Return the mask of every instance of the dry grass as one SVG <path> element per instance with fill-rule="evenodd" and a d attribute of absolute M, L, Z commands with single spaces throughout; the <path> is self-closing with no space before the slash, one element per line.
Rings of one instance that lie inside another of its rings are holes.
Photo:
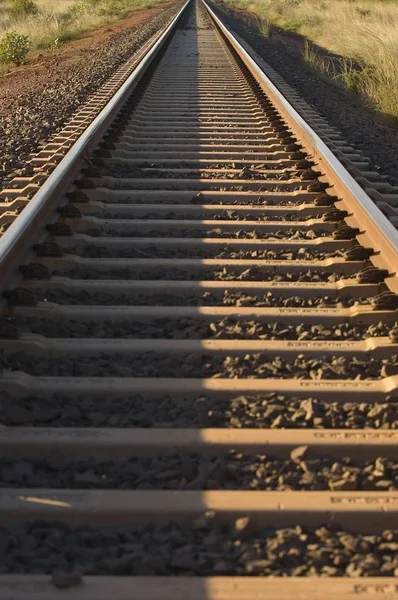
<path fill-rule="evenodd" d="M 12 0 L 0 0 L 0 40 L 7 32 L 12 31 L 29 37 L 32 51 L 58 47 L 66 41 L 79 38 L 86 32 L 108 24 L 127 16 L 136 10 L 153 7 L 166 0 L 35 0 L 38 10 L 36 14 L 16 15 L 10 10 L 12 6 Z M 3 64 L 0 69 L 4 71 L 10 66 Z"/>
<path fill-rule="evenodd" d="M 324 58 L 307 44 L 304 53 L 305 62 L 314 68 L 327 73 L 352 91 L 361 94 L 368 102 L 385 114 L 398 118 L 398 0 L 323 0 L 316 2 L 309 0 L 225 0 L 232 6 L 249 10 L 257 14 L 260 21 L 268 21 L 286 30 L 299 33 L 320 46 L 344 57 L 339 66 Z"/>

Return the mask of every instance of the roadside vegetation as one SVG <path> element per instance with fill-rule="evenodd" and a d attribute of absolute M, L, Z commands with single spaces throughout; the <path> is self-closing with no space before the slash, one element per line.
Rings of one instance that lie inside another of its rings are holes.
<path fill-rule="evenodd" d="M 0 0 L 0 71 L 6 71 L 10 66 L 20 64 L 28 60 L 30 52 L 58 48 L 66 41 L 77 39 L 87 32 L 126 17 L 134 11 L 154 7 L 166 0 Z"/>
<path fill-rule="evenodd" d="M 267 36 L 272 32 L 272 24 L 284 30 L 300 34 L 309 40 L 304 44 L 303 59 L 309 67 L 320 71 L 352 92 L 361 96 L 367 104 L 392 118 L 398 123 L 398 0 L 298 0 L 226 0 L 227 4 L 233 8 L 245 9 L 256 14 L 261 32 Z M 322 51 L 316 45 L 340 56 L 335 58 Z"/>

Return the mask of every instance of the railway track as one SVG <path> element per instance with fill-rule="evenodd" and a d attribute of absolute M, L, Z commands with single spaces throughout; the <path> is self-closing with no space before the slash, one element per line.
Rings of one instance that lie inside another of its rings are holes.
<path fill-rule="evenodd" d="M 33 161 L 33 181 L 16 181 L 8 200 L 14 209 L 26 207 L 0 238 L 3 302 L 0 324 L 1 455 L 0 466 L 0 546 L 2 550 L 0 593 L 3 600 L 48 600 L 60 596 L 79 600 L 116 598 L 221 600 L 263 598 L 396 598 L 398 528 L 397 405 L 398 373 L 397 274 L 398 235 L 394 227 L 394 194 L 382 183 L 364 191 L 303 119 L 292 108 L 205 4 L 187 4 L 97 119 L 59 165 L 30 201 L 19 200 L 20 191 L 42 185 L 41 171 L 54 148 L 47 148 Z M 366 162 L 342 145 L 340 151 L 348 169 L 367 179 Z"/>

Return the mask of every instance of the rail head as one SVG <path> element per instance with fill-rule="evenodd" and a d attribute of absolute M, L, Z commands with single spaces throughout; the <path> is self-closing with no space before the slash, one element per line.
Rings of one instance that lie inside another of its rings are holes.
<path fill-rule="evenodd" d="M 393 292 L 398 292 L 398 278 L 396 274 L 398 263 L 398 231 L 354 178 L 322 139 L 297 111 L 281 92 L 232 32 L 216 15 L 205 0 L 202 1 L 216 25 L 231 45 L 266 93 L 298 139 L 303 144 L 306 151 L 315 158 L 324 175 L 333 188 L 334 194 L 339 197 L 339 208 L 348 208 L 351 215 L 345 219 L 348 224 L 360 228 L 361 233 L 357 236 L 362 245 L 373 247 L 378 252 L 372 259 L 376 266 L 387 268 L 392 276 L 386 280 L 386 284 Z"/>
<path fill-rule="evenodd" d="M 190 1 L 187 1 L 148 51 L 137 66 L 107 104 L 96 117 L 73 145 L 20 214 L 0 238 L 0 293 L 5 290 L 11 279 L 14 271 L 21 263 L 21 258 L 26 255 L 32 243 L 48 217 L 55 209 L 60 199 L 81 167 L 81 158 L 89 157 L 90 153 L 96 146 L 108 127 L 156 56 L 176 26 L 180 18 Z"/>

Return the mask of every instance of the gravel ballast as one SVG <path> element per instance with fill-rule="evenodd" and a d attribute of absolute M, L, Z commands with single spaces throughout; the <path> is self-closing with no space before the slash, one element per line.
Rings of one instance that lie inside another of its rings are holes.
<path fill-rule="evenodd" d="M 324 252 L 310 248 L 302 248 L 286 250 L 254 249 L 236 248 L 226 245 L 220 248 L 216 246 L 210 248 L 205 246 L 193 247 L 169 247 L 161 248 L 154 243 L 144 248 L 137 248 L 133 246 L 126 248 L 121 247 L 116 249 L 101 246 L 101 242 L 93 238 L 92 243 L 79 242 L 79 256 L 93 258 L 188 258 L 235 259 L 274 260 L 323 260 L 344 257 L 344 251 Z M 64 254 L 76 254 L 75 246 L 64 247 Z"/>
<path fill-rule="evenodd" d="M 47 301 L 61 304 L 82 305 L 130 305 L 185 306 L 203 306 L 272 307 L 295 308 L 346 308 L 351 306 L 369 304 L 369 299 L 365 297 L 358 298 L 343 296 L 334 298 L 329 296 L 316 296 L 308 297 L 292 296 L 288 298 L 278 297 L 270 292 L 256 295 L 225 291 L 220 294 L 215 294 L 208 292 L 204 292 L 196 294 L 185 294 L 180 291 L 176 294 L 170 293 L 154 293 L 128 294 L 109 291 L 105 292 L 94 293 L 84 290 L 80 290 L 72 293 L 59 289 L 43 289 L 37 288 L 35 292 L 36 301 Z"/>
<path fill-rule="evenodd" d="M 325 237 L 330 237 L 331 233 L 320 228 L 308 230 L 301 230 L 293 228 L 286 230 L 267 232 L 260 229 L 256 230 L 246 230 L 242 221 L 242 229 L 236 224 L 236 230 L 232 228 L 225 229 L 216 227 L 217 228 L 181 228 L 177 227 L 160 229 L 150 229 L 132 225 L 128 231 L 112 224 L 112 220 L 104 221 L 100 229 L 81 228 L 80 233 L 96 237 L 96 236 L 109 237 L 131 237 L 162 238 L 167 237 L 184 238 L 219 238 L 242 239 L 281 240 L 312 240 Z"/>
<path fill-rule="evenodd" d="M 133 338 L 198 339 L 220 338 L 224 339 L 296 340 L 300 341 L 321 340 L 361 340 L 371 337 L 388 336 L 391 328 L 382 322 L 370 325 L 342 323 L 330 325 L 285 325 L 279 322 L 263 323 L 252 319 L 242 320 L 232 317 L 207 322 L 202 319 L 185 318 L 181 319 L 155 318 L 150 322 L 130 320 L 112 322 L 103 319 L 91 321 L 87 319 L 83 322 L 64 319 L 30 318 L 15 317 L 9 319 L 9 323 L 16 326 L 21 333 L 33 333 L 54 338 L 86 338 L 90 337 L 101 338 Z"/>
<path fill-rule="evenodd" d="M 176 395 L 153 398 L 149 395 L 109 395 L 101 396 L 72 394 L 32 395 L 18 398 L 4 393 L 0 407 L 0 423 L 9 426 L 26 425 L 60 427 L 160 427 L 172 428 L 176 427 L 209 428 L 213 427 L 234 428 L 272 428 L 361 429 L 365 428 L 398 429 L 397 416 L 398 402 L 388 397 L 376 405 L 359 401 L 327 402 L 312 397 L 300 398 L 275 392 L 261 395 L 241 395 L 223 399 L 206 396 L 197 397 Z"/>
<path fill-rule="evenodd" d="M 260 454 L 244 454 L 234 451 L 217 456 L 183 452 L 158 456 L 144 456 L 108 461 L 91 459 L 79 460 L 54 452 L 50 458 L 0 459 L 0 487 L 94 489 L 182 489 L 281 490 L 369 490 L 390 491 L 398 489 L 398 464 L 381 457 L 371 460 L 353 460 L 347 457 L 340 459 L 324 457 L 313 457 L 307 447 L 299 447 L 291 452 L 291 460 Z"/>
<path fill-rule="evenodd" d="M 287 213 L 283 215 L 273 215 L 269 216 L 264 213 L 260 212 L 260 214 L 253 213 L 245 215 L 240 214 L 240 212 L 231 210 L 221 212 L 219 211 L 215 212 L 208 209 L 200 213 L 184 212 L 181 210 L 173 212 L 157 212 L 153 210 L 146 213 L 137 215 L 133 213 L 130 218 L 143 220 L 152 219 L 161 219 L 170 220 L 181 219 L 194 221 L 209 220 L 223 220 L 244 222 L 247 221 L 256 221 L 260 222 L 275 221 L 281 222 L 296 221 L 304 222 L 314 219 L 320 219 L 324 217 L 324 212 L 319 212 L 315 214 L 302 216 L 300 213 Z M 107 209 L 90 212 L 90 215 L 106 219 L 119 219 L 128 218 L 125 211 L 119 211 L 115 208 L 114 210 L 110 204 Z"/>
<path fill-rule="evenodd" d="M 236 198 L 234 194 L 222 195 L 215 198 L 211 191 L 206 190 L 196 193 L 192 192 L 192 196 L 180 200 L 175 191 L 169 191 L 169 198 L 168 203 L 181 202 L 196 205 L 208 204 L 221 205 L 225 204 L 230 205 L 245 206 L 249 205 L 260 206 L 286 206 L 286 209 L 294 210 L 296 208 L 323 196 L 315 195 L 303 201 L 302 195 L 309 193 L 303 190 L 301 196 L 289 195 L 290 193 L 278 194 L 277 198 L 266 197 L 268 195 L 261 195 L 261 192 L 255 192 L 245 189 L 244 191 L 247 195 Z M 120 196 L 114 197 L 110 194 L 107 202 L 111 207 L 113 203 L 133 204 L 141 205 L 149 203 L 147 199 L 137 198 L 138 189 L 133 196 L 126 193 L 126 196 Z"/>
<path fill-rule="evenodd" d="M 391 576 L 398 573 L 398 530 L 388 530 L 372 535 L 362 535 L 335 525 L 307 528 L 299 526 L 283 529 L 256 526 L 249 517 L 243 516 L 233 521 L 221 523 L 213 513 L 208 512 L 189 524 L 170 522 L 113 528 L 107 527 L 71 526 L 58 522 L 35 521 L 0 529 L 0 541 L 4 556 L 0 569 L 1 573 L 54 573 L 53 581 L 56 586 L 60 571 L 77 571 L 82 574 L 121 575 L 222 575 L 353 577 L 358 576 Z"/>
<path fill-rule="evenodd" d="M 328 380 L 375 380 L 398 373 L 398 359 L 395 355 L 388 359 L 378 360 L 366 357 L 360 359 L 340 356 L 322 356 L 315 358 L 310 355 L 298 354 L 296 358 L 286 359 L 279 356 L 270 357 L 265 353 L 223 356 L 201 353 L 183 354 L 179 352 L 172 354 L 157 352 L 146 352 L 132 356 L 114 353 L 104 354 L 100 348 L 96 351 L 84 356 L 35 357 L 25 353 L 6 354 L 0 351 L 0 372 L 9 370 L 22 371 L 35 376 L 113 377 L 160 377 L 177 378 L 181 377 L 194 378 L 257 378 L 304 379 L 311 381 Z"/>
<path fill-rule="evenodd" d="M 248 268 L 244 266 L 240 267 L 214 267 L 210 266 L 204 267 L 200 265 L 188 268 L 180 267 L 173 268 L 155 267 L 145 270 L 135 269 L 133 264 L 130 269 L 116 264 L 110 268 L 101 269 L 94 266 L 81 267 L 69 269 L 68 266 L 54 269 L 52 273 L 55 276 L 65 276 L 75 279 L 117 279 L 128 280 L 133 276 L 135 280 L 165 280 L 196 281 L 201 280 L 228 281 L 232 282 L 236 281 L 285 282 L 291 282 L 333 283 L 341 279 L 355 279 L 355 274 L 350 277 L 335 272 L 306 269 L 298 272 L 278 273 L 275 269 L 266 271 L 266 268 L 254 266 Z"/>

